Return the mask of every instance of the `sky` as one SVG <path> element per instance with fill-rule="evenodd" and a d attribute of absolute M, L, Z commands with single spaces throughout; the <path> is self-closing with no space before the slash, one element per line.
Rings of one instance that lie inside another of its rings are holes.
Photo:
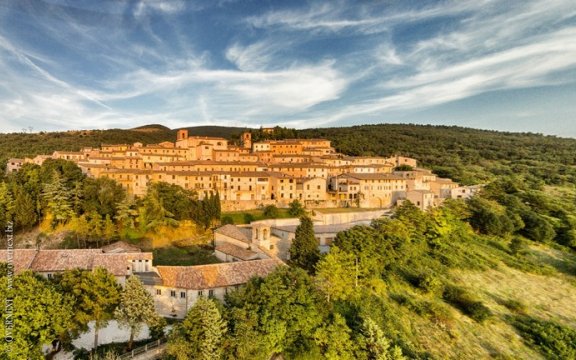
<path fill-rule="evenodd" d="M 156 122 L 172 128 L 202 125 L 264 127 L 276 125 L 299 128 L 343 126 L 380 123 L 406 123 L 448 125 L 576 137 L 576 5 L 573 0 L 475 0 L 429 1 L 404 0 L 260 1 L 210 0 L 203 1 L 157 0 L 1 0 L 0 5 L 0 132 L 51 131 L 78 129 L 130 128 Z"/>

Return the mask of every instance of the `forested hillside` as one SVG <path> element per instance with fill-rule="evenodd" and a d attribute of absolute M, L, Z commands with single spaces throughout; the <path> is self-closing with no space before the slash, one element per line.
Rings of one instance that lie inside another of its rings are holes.
<path fill-rule="evenodd" d="M 532 181 L 543 181 L 549 184 L 576 183 L 576 139 L 569 139 L 526 133 L 510 133 L 479 130 L 459 127 L 381 124 L 356 126 L 345 128 L 332 128 L 310 129 L 298 131 L 300 137 L 316 137 L 327 138 L 333 141 L 333 146 L 340 152 L 351 155 L 383 155 L 400 154 L 418 159 L 422 165 L 432 168 L 438 174 L 465 183 L 481 182 L 502 175 L 521 175 Z"/>
<path fill-rule="evenodd" d="M 244 287 L 228 293 L 225 304 L 210 300 L 198 301 L 184 321 L 177 324 L 168 339 L 168 358 L 189 359 L 210 353 L 215 358 L 238 359 L 540 359 L 576 359 L 576 197 L 576 140 L 529 134 L 510 134 L 459 128 L 404 125 L 373 125 L 336 129 L 298 130 L 278 128 L 270 134 L 253 129 L 253 139 L 304 137 L 324 137 L 330 139 L 339 152 L 354 155 L 391 155 L 397 153 L 414 157 L 440 174 L 468 183 L 486 183 L 481 194 L 469 200 L 447 200 L 443 206 L 424 212 L 407 202 L 390 218 L 377 219 L 369 226 L 357 226 L 338 234 L 328 255 L 319 255 L 310 221 L 303 217 L 290 252 L 293 261 L 264 279 L 254 278 Z M 38 245 L 53 232 L 61 230 L 68 234 L 60 247 L 95 247 L 119 238 L 137 243 L 154 232 L 192 222 L 199 228 L 210 229 L 221 220 L 218 195 L 199 200 L 197 194 L 164 182 L 150 186 L 144 198 L 129 199 L 119 184 L 109 179 L 86 178 L 75 164 L 61 160 L 47 160 L 42 166 L 26 164 L 20 171 L 0 179 L 0 226 L 12 220 L 17 234 L 39 226 Z M 0 135 L 1 157 L 21 156 L 109 143 L 174 141 L 175 132 L 156 125 L 132 130 L 112 130 L 92 132 Z M 51 316 L 52 304 L 66 304 L 59 280 L 37 279 L 26 273 L 15 278 L 16 303 L 29 303 L 32 316 Z M 56 336 L 69 340 L 79 333 L 68 334 L 75 307 L 59 305 L 61 322 L 30 323 L 34 328 L 25 327 L 24 315 L 17 318 L 20 334 L 43 330 L 41 341 L 31 339 L 21 348 L 39 356 L 41 342 Z M 31 288 L 51 296 L 56 300 L 44 304 Z M 240 129 L 235 129 L 213 135 L 236 137 Z M 0 283 L 8 281 L 0 266 Z"/>
<path fill-rule="evenodd" d="M 467 184 L 485 182 L 502 175 L 521 175 L 528 181 L 557 185 L 576 182 L 576 140 L 528 133 L 509 133 L 457 127 L 412 125 L 381 124 L 336 128 L 326 128 L 298 130 L 276 127 L 272 134 L 264 134 L 261 129 L 252 129 L 253 140 L 320 137 L 330 139 L 337 151 L 350 155 L 376 155 L 387 156 L 398 154 L 414 157 L 424 166 L 432 168 L 437 174 Z M 151 125 L 130 130 L 115 129 L 82 131 L 0 134 L 0 165 L 4 166 L 7 158 L 49 154 L 56 150 L 78 151 L 83 147 L 95 147 L 101 144 L 128 143 L 139 141 L 146 144 L 175 140 L 176 132 L 160 125 Z M 219 136 L 235 141 L 246 128 L 210 126 L 188 127 L 190 135 Z"/>

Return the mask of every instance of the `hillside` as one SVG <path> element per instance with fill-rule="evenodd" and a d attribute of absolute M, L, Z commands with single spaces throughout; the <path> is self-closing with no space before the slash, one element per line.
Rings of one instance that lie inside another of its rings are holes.
<path fill-rule="evenodd" d="M 312 254 L 301 269 L 293 262 L 264 279 L 255 278 L 245 287 L 228 294 L 226 305 L 219 307 L 227 327 L 225 354 L 227 358 L 267 360 L 275 356 L 293 359 L 372 359 L 376 358 L 415 359 L 576 359 L 576 311 L 573 303 L 576 296 L 576 206 L 575 171 L 576 141 L 533 134 L 512 134 L 460 128 L 405 125 L 372 125 L 347 128 L 298 130 L 277 128 L 271 135 L 253 129 L 254 139 L 294 137 L 327 137 L 340 152 L 357 155 L 388 155 L 399 153 L 413 156 L 439 173 L 467 182 L 488 182 L 480 195 L 467 201 L 446 200 L 442 206 L 423 213 L 410 202 L 396 209 L 394 217 L 377 219 L 369 226 L 357 226 L 337 234 L 327 255 Z M 218 195 L 196 200 L 193 193 L 176 185 L 156 182 L 143 198 L 129 199 L 120 185 L 110 178 L 87 178 L 75 164 L 61 160 L 48 160 L 41 166 L 24 166 L 20 171 L 0 179 L 0 228 L 13 218 L 17 238 L 24 234 L 32 244 L 66 247 L 99 247 L 103 241 L 122 239 L 141 245 L 171 238 L 187 241 L 192 228 L 205 229 L 209 243 L 211 226 L 222 220 Z M 82 131 L 55 133 L 0 135 L 1 157 L 30 156 L 59 149 L 73 150 L 102 143 L 157 142 L 174 139 L 176 132 L 156 124 L 130 130 Z M 190 135 L 236 137 L 242 128 L 191 127 Z M 188 260 L 186 250 L 170 248 L 157 256 L 168 264 Z M 318 251 L 314 234 L 309 233 L 313 250 Z M 60 232 L 64 240 L 50 238 Z M 170 341 L 179 342 L 177 331 Z"/>

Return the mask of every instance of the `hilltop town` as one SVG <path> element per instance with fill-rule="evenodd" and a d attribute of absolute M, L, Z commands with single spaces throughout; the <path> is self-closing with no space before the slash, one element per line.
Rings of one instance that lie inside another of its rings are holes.
<path fill-rule="evenodd" d="M 141 143 L 108 145 L 103 143 L 100 148 L 84 148 L 79 152 L 57 151 L 50 155 L 41 155 L 31 158 L 8 160 L 7 172 L 15 172 L 25 163 L 41 164 L 48 158 L 74 161 L 87 176 L 112 178 L 121 184 L 130 195 L 143 196 L 150 182 L 164 182 L 177 185 L 197 192 L 200 198 L 211 193 L 218 193 L 224 211 L 251 209 L 273 204 L 283 208 L 296 199 L 309 208 L 357 207 L 368 208 L 387 208 L 408 199 L 422 210 L 438 205 L 446 198 L 466 198 L 475 192 L 475 187 L 461 187 L 450 179 L 437 177 L 430 170 L 419 168 L 416 159 L 400 156 L 385 157 L 371 156 L 352 157 L 337 153 L 328 139 L 293 139 L 253 142 L 250 132 L 243 132 L 240 145 L 231 144 L 227 139 L 219 137 L 191 136 L 184 129 L 178 131 L 176 141 L 147 145 Z"/>

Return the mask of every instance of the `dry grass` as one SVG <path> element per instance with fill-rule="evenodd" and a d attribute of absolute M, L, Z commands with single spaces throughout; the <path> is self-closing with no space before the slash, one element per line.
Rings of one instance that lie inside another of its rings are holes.
<path fill-rule="evenodd" d="M 524 312 L 531 317 L 556 321 L 563 325 L 576 328 L 576 295 L 575 276 L 569 275 L 562 269 L 569 269 L 576 264 L 576 258 L 573 254 L 567 253 L 541 246 L 533 249 L 536 257 L 550 257 L 557 265 L 547 262 L 559 271 L 552 275 L 540 275 L 523 272 L 500 264 L 497 268 L 484 271 L 452 270 L 449 276 L 461 286 L 465 288 L 492 311 L 493 315 L 491 319 L 482 324 L 476 322 L 452 307 L 448 306 L 451 319 L 439 322 L 410 313 L 405 314 L 409 320 L 409 339 L 422 351 L 429 353 L 435 359 L 544 359 L 541 354 L 527 345 L 516 331 L 507 321 L 509 316 L 519 312 Z M 411 293 L 411 297 L 416 301 L 430 300 L 425 294 Z"/>
<path fill-rule="evenodd" d="M 178 227 L 162 227 L 152 232 L 146 234 L 146 238 L 150 239 L 153 248 L 159 248 L 172 245 L 174 243 L 179 243 L 187 245 L 201 245 L 206 243 L 206 239 L 205 232 L 192 222 L 190 221 L 182 221 Z"/>

